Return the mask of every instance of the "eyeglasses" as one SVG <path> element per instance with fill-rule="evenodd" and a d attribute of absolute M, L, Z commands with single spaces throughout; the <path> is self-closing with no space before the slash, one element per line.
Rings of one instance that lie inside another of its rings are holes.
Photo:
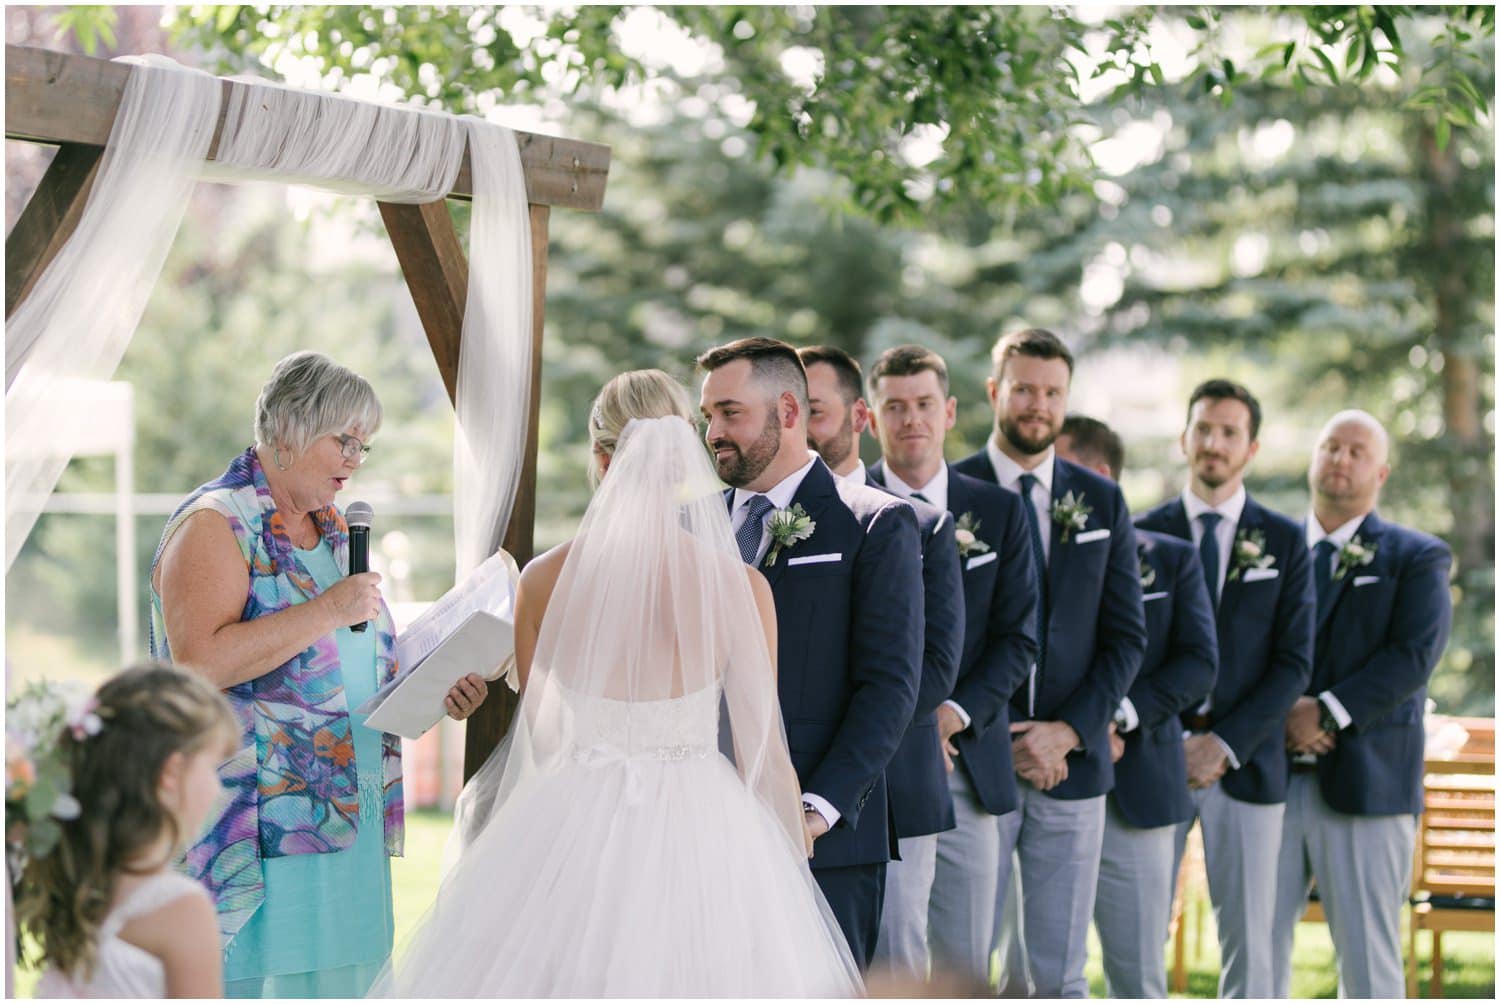
<path fill-rule="evenodd" d="M 360 439 L 348 434 L 339 434 L 334 437 L 340 444 L 342 456 L 346 460 L 366 460 L 371 451 L 371 447 L 363 443 Z"/>

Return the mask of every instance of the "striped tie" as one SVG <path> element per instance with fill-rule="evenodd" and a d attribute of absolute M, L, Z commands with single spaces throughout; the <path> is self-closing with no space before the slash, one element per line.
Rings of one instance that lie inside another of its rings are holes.
<path fill-rule="evenodd" d="M 754 566 L 762 535 L 764 517 L 774 508 L 766 495 L 756 494 L 751 497 L 746 504 L 747 513 L 744 521 L 735 536 L 736 542 L 743 561 Z"/>

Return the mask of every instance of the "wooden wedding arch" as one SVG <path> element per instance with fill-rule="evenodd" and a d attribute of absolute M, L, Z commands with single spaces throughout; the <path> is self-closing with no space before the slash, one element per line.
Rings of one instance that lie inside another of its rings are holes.
<path fill-rule="evenodd" d="M 5 45 L 5 137 L 11 139 L 58 146 L 57 152 L 6 241 L 5 315 L 8 320 L 76 228 L 101 161 L 130 70 L 127 64 L 39 48 Z M 505 540 L 497 541 L 523 565 L 532 557 L 536 502 L 536 459 L 550 212 L 554 207 L 598 212 L 602 205 L 610 162 L 610 147 L 590 142 L 517 131 L 528 201 L 532 254 L 533 313 L 530 406 L 523 469 Z M 425 204 L 377 203 L 451 402 L 455 395 L 462 327 L 468 280 L 468 263 L 447 205 L 448 199 L 465 201 L 472 197 L 468 152 L 448 198 Z M 490 698 L 467 725 L 464 775 L 469 777 L 504 735 L 515 707 L 514 695 L 504 686 L 492 688 Z M 220 119 L 207 156 L 214 159 L 231 93 L 244 84 L 223 78 Z"/>

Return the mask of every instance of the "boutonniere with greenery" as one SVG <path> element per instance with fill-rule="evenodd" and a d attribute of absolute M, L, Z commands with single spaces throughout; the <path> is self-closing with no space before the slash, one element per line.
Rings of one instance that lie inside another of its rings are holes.
<path fill-rule="evenodd" d="M 1374 560 L 1377 550 L 1377 545 L 1365 543 L 1357 534 L 1338 552 L 1335 570 L 1332 577 L 1334 581 L 1342 580 L 1352 569 L 1367 566 Z"/>
<path fill-rule="evenodd" d="M 977 537 L 977 532 L 981 524 L 975 517 L 972 512 L 966 512 L 957 519 L 955 530 L 955 536 L 960 557 L 964 558 L 985 553 L 991 550 L 990 546 L 985 542 Z"/>
<path fill-rule="evenodd" d="M 788 508 L 776 510 L 770 517 L 768 525 L 772 546 L 765 560 L 765 566 L 774 565 L 780 552 L 793 546 L 798 542 L 808 539 L 814 532 L 816 525 L 803 508 L 799 502 Z"/>
<path fill-rule="evenodd" d="M 66 750 L 60 744 L 66 732 L 78 743 L 99 732 L 103 726 L 91 693 L 76 686 L 43 680 L 30 683 L 8 702 L 5 726 L 5 784 L 6 848 L 12 876 L 18 876 L 26 861 L 45 857 L 55 846 L 61 835 L 60 822 L 76 818 L 82 809 L 72 792 L 73 780 Z"/>
<path fill-rule="evenodd" d="M 1155 582 L 1157 574 L 1156 570 L 1147 558 L 1144 548 L 1138 551 L 1140 584 L 1143 590 L 1149 589 Z"/>
<path fill-rule="evenodd" d="M 1054 501 L 1051 510 L 1051 520 L 1061 527 L 1061 541 L 1066 543 L 1071 533 L 1084 529 L 1087 524 L 1088 515 L 1094 510 L 1085 503 L 1083 495 L 1069 491 L 1060 499 Z"/>
<path fill-rule="evenodd" d="M 1231 557 L 1231 567 L 1227 575 L 1227 581 L 1235 581 L 1247 570 L 1269 568 L 1275 563 L 1275 556 L 1266 553 L 1266 540 L 1264 531 L 1256 529 L 1240 529 L 1233 543 Z"/>

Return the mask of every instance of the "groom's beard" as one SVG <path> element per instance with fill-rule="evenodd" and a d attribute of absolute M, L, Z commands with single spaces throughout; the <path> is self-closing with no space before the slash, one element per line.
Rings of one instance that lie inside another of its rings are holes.
<path fill-rule="evenodd" d="M 780 437 L 779 415 L 774 406 L 770 411 L 762 434 L 745 449 L 727 438 L 713 441 L 710 445 L 714 450 L 729 449 L 734 451 L 732 457 L 726 460 L 715 456 L 715 465 L 718 476 L 731 487 L 741 488 L 754 481 L 772 463 L 778 452 Z"/>
<path fill-rule="evenodd" d="M 817 442 L 810 433 L 807 441 L 811 448 L 818 453 L 830 469 L 837 471 L 846 461 L 852 452 L 857 438 L 854 433 L 852 423 L 852 408 L 846 412 L 842 426 L 833 436 L 822 442 Z"/>
<path fill-rule="evenodd" d="M 1016 420 L 1007 417 L 999 421 L 999 428 L 1009 442 L 1029 455 L 1033 456 L 1043 452 L 1054 443 L 1060 431 L 1060 425 L 1052 427 L 1042 435 L 1034 437 L 1025 434 Z"/>

